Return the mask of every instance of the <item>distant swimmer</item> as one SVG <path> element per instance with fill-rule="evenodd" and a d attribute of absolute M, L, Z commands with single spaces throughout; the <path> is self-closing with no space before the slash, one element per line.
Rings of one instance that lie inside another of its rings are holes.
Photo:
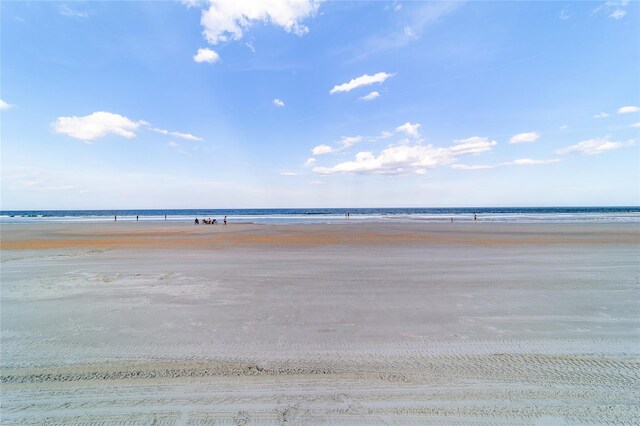
<path fill-rule="evenodd" d="M 136 219 L 137 222 L 139 220 L 139 216 L 137 214 Z"/>
<path fill-rule="evenodd" d="M 477 217 L 475 213 L 474 214 L 474 222 L 477 222 Z"/>
<path fill-rule="evenodd" d="M 118 216 L 114 215 L 114 221 L 117 221 L 117 217 Z"/>
<path fill-rule="evenodd" d="M 167 216 L 165 213 L 164 218 L 165 222 L 167 220 Z"/>
<path fill-rule="evenodd" d="M 451 217 L 451 223 L 455 222 L 454 221 L 453 217 Z"/>

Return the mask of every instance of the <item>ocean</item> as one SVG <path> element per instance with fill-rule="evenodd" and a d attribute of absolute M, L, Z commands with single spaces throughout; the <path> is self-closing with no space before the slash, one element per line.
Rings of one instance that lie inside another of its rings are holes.
<path fill-rule="evenodd" d="M 304 224 L 364 222 L 447 222 L 452 220 L 463 222 L 474 221 L 474 214 L 479 222 L 520 222 L 524 223 L 547 222 L 551 223 L 580 222 L 640 222 L 640 206 L 617 206 L 615 207 L 510 207 L 493 208 L 481 207 L 451 208 L 297 208 L 275 209 L 221 209 L 93 210 L 44 210 L 0 211 L 0 224 L 59 222 L 104 222 L 113 221 L 115 215 L 119 221 L 145 221 L 191 222 L 196 218 L 214 218 L 221 222 L 225 214 L 229 223 L 286 224 Z"/>

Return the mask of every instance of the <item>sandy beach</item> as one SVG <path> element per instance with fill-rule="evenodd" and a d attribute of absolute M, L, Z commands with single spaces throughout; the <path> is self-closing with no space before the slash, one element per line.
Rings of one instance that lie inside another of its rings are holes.
<path fill-rule="evenodd" d="M 0 314 L 1 326 L 1 423 L 6 424 L 333 424 L 640 424 L 640 227 L 637 223 L 577 223 L 561 224 L 457 223 L 293 225 L 196 225 L 180 223 L 116 223 L 16 224 L 1 226 Z"/>

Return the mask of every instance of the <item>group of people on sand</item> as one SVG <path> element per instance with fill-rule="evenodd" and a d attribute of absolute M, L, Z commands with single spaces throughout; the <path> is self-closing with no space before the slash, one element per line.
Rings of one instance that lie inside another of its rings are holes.
<path fill-rule="evenodd" d="M 208 219 L 204 218 L 200 221 L 198 218 L 195 218 L 195 222 L 194 222 L 196 225 L 201 223 L 204 224 L 210 225 L 214 224 L 218 224 L 217 219 L 213 219 L 209 218 Z M 224 216 L 223 223 L 225 225 L 227 225 L 227 216 Z"/>

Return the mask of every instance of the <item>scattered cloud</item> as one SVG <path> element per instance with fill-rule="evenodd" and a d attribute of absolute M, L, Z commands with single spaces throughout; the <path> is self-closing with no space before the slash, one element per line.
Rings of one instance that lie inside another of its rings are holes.
<path fill-rule="evenodd" d="M 455 141 L 454 145 L 448 148 L 441 148 L 430 145 L 414 144 L 402 143 L 390 146 L 381 151 L 378 156 L 368 151 L 356 153 L 354 160 L 341 163 L 331 167 L 315 167 L 313 171 L 320 174 L 327 175 L 341 173 L 375 174 L 394 175 L 411 173 L 424 174 L 428 170 L 436 167 L 449 165 L 456 162 L 456 156 L 483 152 L 490 149 L 496 142 L 483 137 L 474 136 L 463 140 Z"/>
<path fill-rule="evenodd" d="M 565 124 L 560 126 L 559 127 L 560 130 L 566 130 L 569 126 Z"/>
<path fill-rule="evenodd" d="M 458 170 L 480 170 L 496 168 L 498 166 L 492 165 L 470 165 L 460 164 L 456 163 L 456 164 L 451 165 L 451 168 Z"/>
<path fill-rule="evenodd" d="M 253 44 L 253 42 L 249 41 L 247 42 L 245 42 L 245 46 L 249 48 L 249 51 L 250 49 L 252 53 L 255 53 L 255 48 Z"/>
<path fill-rule="evenodd" d="M 340 142 L 341 146 L 341 149 L 346 149 L 360 142 L 364 139 L 362 136 L 358 135 L 357 136 L 347 137 L 342 137 Z"/>
<path fill-rule="evenodd" d="M 409 38 L 417 38 L 417 34 L 413 31 L 411 27 L 407 26 L 404 29 L 404 35 Z"/>
<path fill-rule="evenodd" d="M 563 8 L 560 13 L 560 14 L 559 18 L 562 20 L 567 20 L 571 17 L 570 16 L 568 8 Z"/>
<path fill-rule="evenodd" d="M 279 173 L 283 176 L 297 176 L 298 174 L 294 172 L 287 171 Z"/>
<path fill-rule="evenodd" d="M 548 159 L 544 160 L 524 159 L 518 159 L 509 162 L 501 163 L 504 165 L 534 165 L 549 164 L 556 163 L 562 161 L 559 159 Z"/>
<path fill-rule="evenodd" d="M 385 139 L 390 137 L 393 136 L 393 133 L 388 131 L 383 131 L 379 137 L 381 139 Z"/>
<path fill-rule="evenodd" d="M 341 92 L 348 92 L 359 87 L 370 85 L 376 83 L 381 83 L 390 77 L 396 75 L 384 72 L 378 72 L 377 74 L 371 75 L 366 74 L 351 80 L 347 83 L 336 85 L 330 90 L 330 94 Z"/>
<path fill-rule="evenodd" d="M 630 126 L 630 127 L 635 128 L 640 128 L 640 122 L 637 122 L 631 125 Z"/>
<path fill-rule="evenodd" d="M 173 141 L 169 141 L 167 144 L 167 146 L 174 148 L 181 146 L 177 143 Z"/>
<path fill-rule="evenodd" d="M 369 93 L 369 94 L 359 98 L 361 100 L 366 101 L 370 101 L 375 99 L 379 97 L 380 96 L 379 92 L 375 91 L 373 91 Z"/>
<path fill-rule="evenodd" d="M 184 133 L 151 127 L 149 123 L 143 120 L 135 121 L 118 114 L 102 111 L 98 111 L 86 116 L 58 117 L 52 125 L 53 130 L 57 133 L 65 134 L 74 138 L 81 140 L 86 143 L 90 143 L 99 138 L 112 134 L 124 137 L 130 139 L 136 137 L 136 131 L 142 126 L 152 131 L 159 133 L 193 141 L 202 141 L 203 139 L 188 133 Z"/>
<path fill-rule="evenodd" d="M 609 18 L 617 20 L 622 19 L 627 13 L 625 9 L 629 5 L 629 0 L 606 0 L 603 4 L 592 10 L 592 14 L 606 14 Z"/>
<path fill-rule="evenodd" d="M 312 157 L 311 157 L 307 159 L 304 165 L 307 167 L 311 166 L 316 163 L 316 159 Z"/>
<path fill-rule="evenodd" d="M 455 140 L 453 146 L 449 148 L 452 153 L 456 155 L 471 154 L 477 154 L 488 151 L 498 143 L 485 137 L 474 136 L 472 137 L 460 140 Z"/>
<path fill-rule="evenodd" d="M 280 100 L 282 99 L 275 98 L 272 102 L 273 105 L 279 107 L 284 107 L 285 105 L 284 101 Z"/>
<path fill-rule="evenodd" d="M 540 134 L 537 132 L 526 132 L 528 133 L 523 133 L 517 134 L 511 137 L 509 143 L 513 144 L 526 143 L 530 143 L 535 141 L 540 138 Z"/>
<path fill-rule="evenodd" d="M 86 116 L 80 117 L 75 116 L 67 117 L 59 117 L 52 125 L 55 132 L 69 135 L 84 142 L 89 143 L 98 138 L 111 134 L 115 134 L 129 139 L 135 137 L 135 130 L 145 122 L 131 120 L 121 115 L 107 112 L 99 111 Z"/>
<path fill-rule="evenodd" d="M 153 128 L 151 126 L 150 130 L 159 133 L 166 135 L 171 135 L 180 138 L 193 141 L 201 141 L 204 140 L 200 137 L 195 136 L 189 133 L 184 133 L 173 131 L 169 131 L 165 129 Z M 144 122 L 140 122 L 146 125 L 148 125 L 148 123 Z"/>
<path fill-rule="evenodd" d="M 216 63 L 219 59 L 219 54 L 216 52 L 208 48 L 201 48 L 197 50 L 197 54 L 192 57 L 195 62 L 201 63 L 205 62 L 210 63 Z"/>
<path fill-rule="evenodd" d="M 464 1 L 438 1 L 434 2 L 413 2 L 406 10 L 402 8 L 394 8 L 396 12 L 403 10 L 399 14 L 399 18 L 400 25 L 396 26 L 390 31 L 375 34 L 359 42 L 350 48 L 356 51 L 352 54 L 353 59 L 357 60 L 389 50 L 398 49 L 419 39 L 424 31 L 430 26 L 441 20 L 447 15 L 451 14 L 464 5 Z M 396 6 L 403 6 L 399 4 Z"/>
<path fill-rule="evenodd" d="M 633 145 L 635 144 L 635 140 L 630 140 L 623 142 L 610 141 L 607 137 L 603 138 L 597 138 L 586 140 L 564 148 L 556 150 L 557 154 L 579 153 L 589 155 L 600 154 L 611 150 Z"/>
<path fill-rule="evenodd" d="M 624 10 L 620 9 L 616 9 L 616 10 L 612 12 L 609 16 L 609 17 L 617 20 L 621 19 L 625 16 L 627 12 Z"/>
<path fill-rule="evenodd" d="M 321 3 L 319 0 L 264 0 L 248 1 L 210 0 L 206 3 L 195 0 L 183 0 L 182 3 L 189 7 L 202 7 L 203 9 L 200 22 L 203 28 L 203 35 L 209 44 L 214 45 L 225 42 L 242 39 L 244 32 L 251 28 L 255 22 L 262 22 L 281 27 L 287 32 L 302 36 L 310 30 L 303 24 L 303 20 L 314 15 L 317 11 Z M 248 47 L 253 50 L 251 42 Z"/>
<path fill-rule="evenodd" d="M 189 8 L 194 7 L 202 7 L 206 6 L 207 2 L 207 0 L 180 0 L 180 4 L 181 3 Z"/>
<path fill-rule="evenodd" d="M 621 19 L 625 16 L 627 12 L 624 10 L 620 9 L 616 9 L 616 10 L 612 12 L 609 16 L 609 17 L 617 20 Z"/>
<path fill-rule="evenodd" d="M 0 99 L 0 110 L 5 110 L 9 109 L 14 106 L 8 103 L 3 100 Z"/>
<path fill-rule="evenodd" d="M 397 127 L 395 130 L 397 132 L 403 132 L 412 137 L 417 138 L 420 136 L 418 130 L 421 125 L 421 124 L 417 123 L 413 124 L 409 122 L 406 122 L 406 123 L 402 125 Z"/>
<path fill-rule="evenodd" d="M 330 153 L 334 151 L 334 149 L 330 146 L 323 144 L 320 145 L 315 147 L 312 150 L 313 155 L 321 155 Z"/>
<path fill-rule="evenodd" d="M 88 18 L 89 16 L 87 12 L 85 11 L 78 11 L 71 8 L 65 4 L 61 4 L 59 7 L 59 11 L 61 15 L 66 16 L 78 18 Z"/>
<path fill-rule="evenodd" d="M 608 113 L 604 112 L 601 112 L 596 114 L 592 117 L 595 119 L 599 119 L 606 118 L 610 116 Z"/>
<path fill-rule="evenodd" d="M 640 107 L 636 106 L 622 106 L 624 107 L 620 107 L 617 111 L 618 114 L 633 113 L 640 111 Z"/>
<path fill-rule="evenodd" d="M 469 165 L 456 163 L 450 166 L 451 168 L 459 170 L 477 170 L 492 169 L 504 166 L 518 166 L 541 165 L 548 164 L 557 163 L 561 161 L 560 159 L 547 159 L 543 160 L 527 159 L 517 159 L 515 160 L 501 163 L 497 164 L 491 164 Z"/>

